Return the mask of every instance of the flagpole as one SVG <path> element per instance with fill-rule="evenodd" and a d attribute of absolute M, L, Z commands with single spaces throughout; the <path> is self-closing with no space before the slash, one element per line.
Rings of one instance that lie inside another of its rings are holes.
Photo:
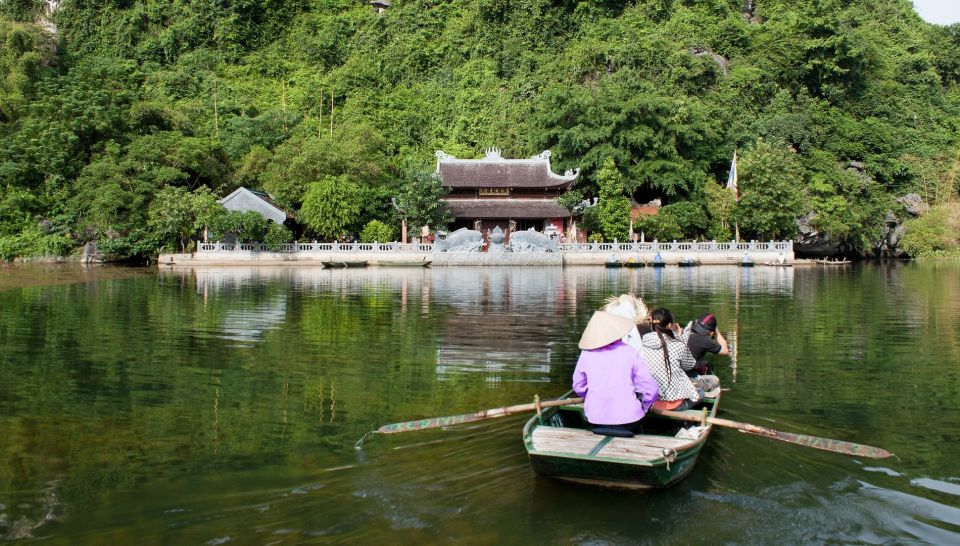
<path fill-rule="evenodd" d="M 737 152 L 735 147 L 728 177 L 727 188 L 734 192 L 735 198 L 735 203 L 739 203 L 740 197 L 738 185 L 737 158 Z M 735 219 L 735 241 L 739 242 L 740 238 L 738 221 Z"/>

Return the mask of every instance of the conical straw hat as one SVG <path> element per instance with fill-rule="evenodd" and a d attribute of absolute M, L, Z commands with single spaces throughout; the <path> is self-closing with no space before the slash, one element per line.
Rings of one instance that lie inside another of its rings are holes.
<path fill-rule="evenodd" d="M 596 349 L 607 345 L 624 337 L 635 325 L 632 320 L 603 311 L 597 311 L 592 316 L 582 335 L 578 345 L 580 349 L 587 350 Z"/>

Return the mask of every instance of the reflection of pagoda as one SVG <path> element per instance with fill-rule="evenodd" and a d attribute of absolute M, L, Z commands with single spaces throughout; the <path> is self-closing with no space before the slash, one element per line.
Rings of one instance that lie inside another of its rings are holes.
<path fill-rule="evenodd" d="M 497 225 L 505 230 L 513 220 L 516 230 L 535 229 L 542 232 L 562 233 L 569 228 L 570 212 L 556 201 L 578 177 L 579 171 L 566 171 L 562 176 L 551 171 L 549 150 L 528 159 L 502 159 L 499 149 L 490 149 L 483 159 L 458 159 L 441 151 L 437 152 L 437 173 L 442 180 L 443 186 L 452 190 L 445 199 L 455 219 L 453 229 L 464 227 L 476 229 L 478 221 L 482 230 L 491 229 Z"/>
<path fill-rule="evenodd" d="M 556 343 L 570 344 L 566 336 L 557 336 L 567 323 L 567 316 L 562 310 L 565 298 L 557 297 L 545 301 L 530 296 L 534 293 L 564 294 L 563 268 L 517 268 L 493 270 L 483 268 L 439 268 L 433 272 L 434 293 L 441 298 L 451 294 L 451 288 L 455 287 L 455 297 L 444 299 L 450 310 L 444 314 L 444 326 L 437 352 L 436 375 L 439 381 L 480 378 L 489 383 L 512 382 L 528 382 L 549 383 L 552 379 Z"/>

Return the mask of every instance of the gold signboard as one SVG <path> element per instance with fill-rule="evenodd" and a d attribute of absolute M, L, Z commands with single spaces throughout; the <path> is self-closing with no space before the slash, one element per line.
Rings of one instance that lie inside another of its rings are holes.
<path fill-rule="evenodd" d="M 510 188 L 479 188 L 479 196 L 510 196 Z"/>

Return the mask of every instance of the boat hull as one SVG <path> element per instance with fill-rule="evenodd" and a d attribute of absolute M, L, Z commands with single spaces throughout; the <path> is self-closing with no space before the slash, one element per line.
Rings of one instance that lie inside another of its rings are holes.
<path fill-rule="evenodd" d="M 564 480 L 606 487 L 637 489 L 657 488 L 670 486 L 686 477 L 694 467 L 699 455 L 700 447 L 677 454 L 677 459 L 670 463 L 657 464 L 646 466 L 612 461 L 577 459 L 566 456 L 537 453 L 529 453 L 529 459 L 533 470 L 538 474 Z"/>
<path fill-rule="evenodd" d="M 592 434 L 582 412 L 582 405 L 551 407 L 530 419 L 524 428 L 523 437 L 532 469 L 538 474 L 569 481 L 599 486 L 632 489 L 659 488 L 671 486 L 686 477 L 693 469 L 712 427 L 707 425 L 699 437 L 691 439 L 677 439 L 676 432 L 692 423 L 649 414 L 643 421 L 645 434 L 624 439 Z M 707 416 L 715 416 L 719 402 L 719 388 L 707 406 Z M 572 390 L 563 397 L 573 396 Z M 697 419 L 704 414 L 699 410 Z"/>
<path fill-rule="evenodd" d="M 367 267 L 367 261 L 324 261 L 322 263 L 324 267 L 329 268 L 358 268 Z"/>

